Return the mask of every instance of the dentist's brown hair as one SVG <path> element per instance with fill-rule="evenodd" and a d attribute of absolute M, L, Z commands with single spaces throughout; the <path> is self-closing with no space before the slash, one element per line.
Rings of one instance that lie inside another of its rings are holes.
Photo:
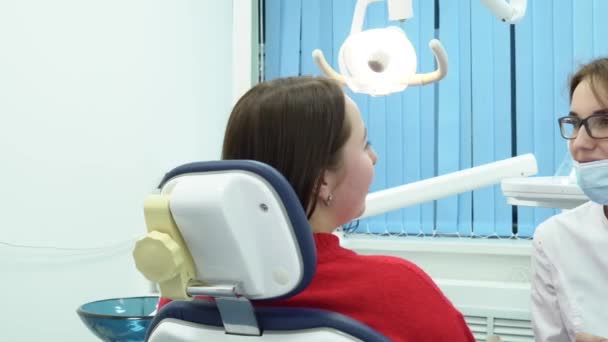
<path fill-rule="evenodd" d="M 604 106 L 608 106 L 606 102 L 606 98 L 600 95 L 600 93 L 608 92 L 608 58 L 599 58 L 584 65 L 571 77 L 570 84 L 570 101 L 571 101 L 575 88 L 584 80 L 588 80 L 592 91 L 597 101 Z"/>

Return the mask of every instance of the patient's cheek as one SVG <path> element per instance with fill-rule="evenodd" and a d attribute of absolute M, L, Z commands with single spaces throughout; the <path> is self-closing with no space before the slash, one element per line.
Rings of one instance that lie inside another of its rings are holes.
<path fill-rule="evenodd" d="M 339 209 L 337 213 L 340 221 L 344 224 L 360 216 L 365 211 L 365 201 L 373 176 L 373 169 L 372 165 L 360 164 L 349 169 L 350 172 L 347 174 L 336 194 L 336 198 Z"/>

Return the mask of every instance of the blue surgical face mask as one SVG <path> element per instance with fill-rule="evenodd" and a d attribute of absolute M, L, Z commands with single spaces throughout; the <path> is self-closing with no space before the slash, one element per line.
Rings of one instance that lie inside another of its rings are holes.
<path fill-rule="evenodd" d="M 576 177 L 578 185 L 584 193 L 592 201 L 604 205 L 608 205 L 608 159 L 585 163 L 580 163 L 574 162 L 573 164 L 576 171 Z"/>

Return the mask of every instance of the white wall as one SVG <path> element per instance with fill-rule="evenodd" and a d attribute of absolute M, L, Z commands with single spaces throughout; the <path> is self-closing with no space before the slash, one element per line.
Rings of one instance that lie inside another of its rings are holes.
<path fill-rule="evenodd" d="M 0 341 L 96 341 L 77 318 L 75 310 L 80 304 L 97 299 L 145 294 L 149 287 L 134 269 L 130 254 L 134 238 L 144 233 L 142 200 L 155 186 L 163 173 L 183 162 L 218 158 L 225 121 L 231 105 L 232 2 L 225 0 L 53 0 L 2 0 L 0 4 L 0 175 L 2 182 L 0 238 L 0 295 L 2 299 Z M 25 248 L 5 244 L 44 246 L 70 249 Z"/>

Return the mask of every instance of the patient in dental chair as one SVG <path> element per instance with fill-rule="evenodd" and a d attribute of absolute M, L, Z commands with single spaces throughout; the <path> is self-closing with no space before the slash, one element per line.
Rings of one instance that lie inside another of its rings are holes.
<path fill-rule="evenodd" d="M 372 181 L 377 156 L 369 143 L 359 109 L 335 81 L 318 77 L 289 77 L 261 83 L 249 90 L 236 104 L 230 116 L 224 138 L 222 159 L 254 159 L 272 166 L 284 175 L 294 189 L 307 215 L 317 248 L 317 271 L 309 287 L 297 295 L 287 299 L 256 304 L 263 305 L 318 308 L 338 312 L 366 324 L 394 341 L 475 341 L 462 315 L 443 294 L 430 277 L 416 265 L 403 259 L 386 256 L 363 256 L 341 247 L 338 238 L 331 233 L 337 228 L 360 216 L 365 208 L 365 199 Z M 170 301 L 162 298 L 159 308 Z"/>

